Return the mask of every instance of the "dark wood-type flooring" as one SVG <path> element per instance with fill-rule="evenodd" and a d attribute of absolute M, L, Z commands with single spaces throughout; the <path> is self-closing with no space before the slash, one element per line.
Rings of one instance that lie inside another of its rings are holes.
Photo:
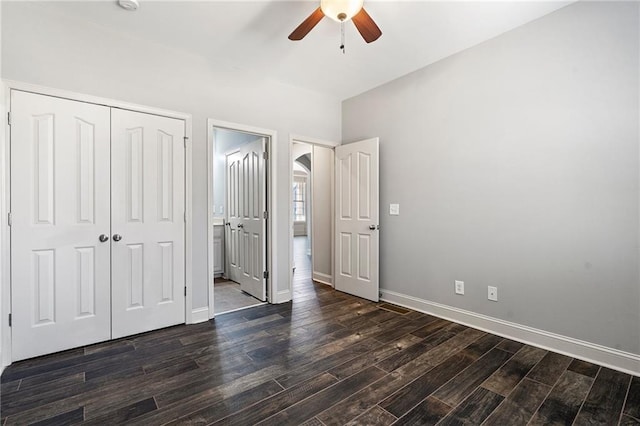
<path fill-rule="evenodd" d="M 294 302 L 280 305 L 265 305 L 220 316 L 209 322 L 187 326 L 179 326 L 16 363 L 3 372 L 1 388 L 1 414 L 4 424 L 62 425 L 79 423 L 101 425 L 223 424 L 228 425 L 333 425 L 440 424 L 535 425 L 640 424 L 640 378 L 536 348 L 424 314 L 382 303 L 376 304 L 334 291 L 326 285 L 313 284 L 302 271 L 295 281 Z"/>

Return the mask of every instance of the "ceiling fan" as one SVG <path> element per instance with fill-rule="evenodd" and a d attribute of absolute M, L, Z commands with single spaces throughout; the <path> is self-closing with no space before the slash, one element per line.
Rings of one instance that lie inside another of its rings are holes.
<path fill-rule="evenodd" d="M 320 6 L 291 33 L 288 38 L 295 41 L 303 39 L 318 23 L 324 16 L 326 16 L 338 22 L 343 23 L 352 20 L 358 31 L 366 42 L 370 43 L 378 39 L 382 34 L 380 29 L 363 7 L 364 0 L 320 0 Z"/>

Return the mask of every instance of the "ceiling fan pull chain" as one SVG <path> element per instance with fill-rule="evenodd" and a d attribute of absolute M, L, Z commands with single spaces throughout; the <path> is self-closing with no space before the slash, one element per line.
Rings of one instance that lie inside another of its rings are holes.
<path fill-rule="evenodd" d="M 340 26 L 341 24 L 341 42 L 340 49 L 341 49 L 343 54 L 345 54 L 345 34 L 344 25 L 344 21 L 341 21 Z"/>

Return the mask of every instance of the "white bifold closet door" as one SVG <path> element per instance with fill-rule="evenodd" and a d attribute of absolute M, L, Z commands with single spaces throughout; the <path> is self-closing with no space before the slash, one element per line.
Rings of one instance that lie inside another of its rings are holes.
<path fill-rule="evenodd" d="M 11 213 L 12 361 L 24 359 L 181 323 L 185 320 L 184 271 L 184 121 L 14 90 L 11 94 Z"/>
<path fill-rule="evenodd" d="M 11 209 L 12 215 L 11 236 L 12 360 L 19 360 L 106 340 L 111 337 L 110 268 L 110 240 L 100 242 L 100 235 L 110 237 L 110 109 L 106 107 L 17 91 L 11 91 L 12 122 L 11 127 Z"/>
<path fill-rule="evenodd" d="M 111 160 L 112 296 L 112 339 L 185 322 L 185 288 L 184 229 L 185 225 L 184 164 L 184 121 L 124 110 L 113 109 L 111 130 L 112 150 Z"/>

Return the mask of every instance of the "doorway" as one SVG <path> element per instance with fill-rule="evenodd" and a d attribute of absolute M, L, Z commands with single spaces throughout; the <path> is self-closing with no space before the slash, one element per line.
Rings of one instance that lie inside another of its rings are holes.
<path fill-rule="evenodd" d="M 210 121 L 209 136 L 209 242 L 209 317 L 266 303 L 269 298 L 268 289 L 269 276 L 268 269 L 269 209 L 269 149 L 272 138 L 270 132 L 239 125 Z"/>
<path fill-rule="evenodd" d="M 298 136 L 290 136 L 290 142 L 290 231 L 290 269 L 294 296 L 297 283 L 307 281 L 332 285 L 335 289 L 377 302 L 379 297 L 379 234 L 379 139 L 375 138 L 341 145 Z M 310 198 L 309 202 L 311 238 L 310 244 L 311 250 L 310 258 L 311 280 L 303 278 L 304 272 L 296 272 L 298 264 L 306 264 L 307 259 L 301 256 L 301 243 L 295 239 L 295 224 L 296 208 L 294 201 L 295 168 L 305 162 L 303 155 L 310 150 L 305 145 L 311 145 L 311 152 L 309 188 Z M 321 161 L 330 165 L 326 168 L 322 166 Z M 326 262 L 330 265 L 326 274 Z M 323 257 L 328 254 L 328 261 Z"/>
<path fill-rule="evenodd" d="M 291 152 L 290 174 L 291 184 L 291 201 L 290 206 L 291 228 L 291 254 L 293 296 L 296 297 L 296 283 L 310 281 L 333 286 L 333 261 L 334 157 L 334 144 L 301 137 L 292 137 L 290 142 Z"/>

